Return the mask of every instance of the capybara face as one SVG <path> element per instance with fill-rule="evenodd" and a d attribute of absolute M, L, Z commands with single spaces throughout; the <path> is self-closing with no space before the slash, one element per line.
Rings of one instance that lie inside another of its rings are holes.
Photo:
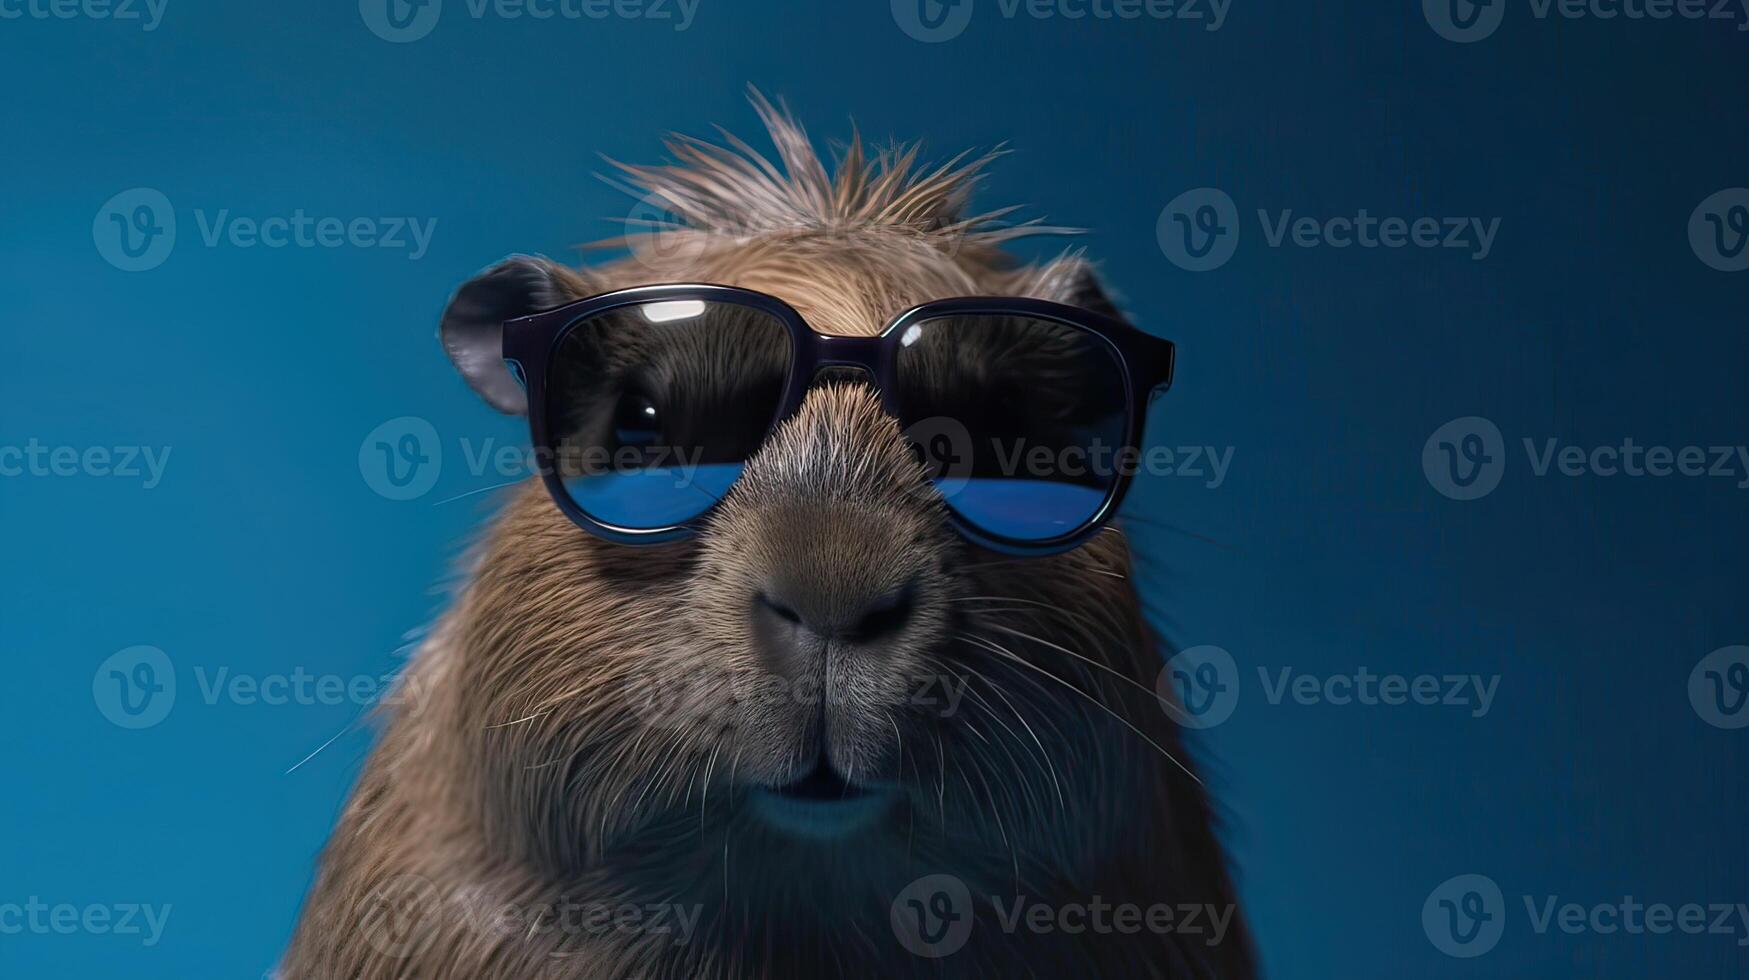
<path fill-rule="evenodd" d="M 1018 850 L 1057 851 L 1063 818 L 1117 820 L 1152 768 L 1137 759 L 1164 751 L 1126 729 L 1139 697 L 1127 651 L 1142 644 L 1121 537 L 1115 530 L 1064 556 L 1024 559 L 979 550 L 960 538 L 911 441 L 865 377 L 821 377 L 796 414 L 770 432 L 738 422 L 737 405 L 771 403 L 784 375 L 784 353 L 726 317 L 705 330 L 649 326 L 579 339 L 560 364 L 607 378 L 587 403 L 557 407 L 566 439 L 608 447 L 654 432 L 678 457 L 699 462 L 747 451 L 744 472 L 695 539 L 651 548 L 604 543 L 565 519 L 538 484 L 530 484 L 492 531 L 467 599 L 462 686 L 474 693 L 480 769 L 503 779 L 489 797 L 495 818 L 546 862 L 582 867 L 687 814 L 724 820 L 775 849 L 855 838 L 868 853 L 902 844 L 926 824 L 1007 865 Z M 653 281 L 715 281 L 762 290 L 789 302 L 820 330 L 875 334 L 897 313 L 926 300 L 1050 282 L 1050 276 L 969 269 L 949 250 L 868 229 L 857 236 L 794 237 L 785 247 L 721 248 L 654 272 L 635 262 L 606 270 L 588 290 Z M 1050 384 L 1050 349 L 1041 348 L 1002 406 L 1020 426 L 1063 415 L 1072 399 Z M 976 351 L 944 349 L 930 378 L 945 412 L 990 410 L 953 393 L 998 391 Z"/>
<path fill-rule="evenodd" d="M 917 434 L 942 416 L 1045 443 L 1109 416 L 1110 393 L 1090 390 L 1074 367 L 1089 351 L 1063 336 L 1023 326 L 973 342 L 916 337 L 904 419 L 889 414 L 875 379 L 843 366 L 811 379 L 797 410 L 772 426 L 788 366 L 787 348 L 737 310 L 644 320 L 561 337 L 545 376 L 583 379 L 545 409 L 562 486 L 602 476 L 602 462 L 568 450 L 595 447 L 656 459 L 682 482 L 729 462 L 739 474 L 693 535 L 651 546 L 621 544 L 573 524 L 538 478 L 514 491 L 472 555 L 456 601 L 409 668 L 423 710 L 395 715 L 331 842 L 288 964 L 289 976 L 653 977 L 966 975 L 1249 976 L 1249 952 L 1239 923 L 1218 949 L 1178 936 L 1018 936 L 981 924 L 951 965 L 916 956 L 893 937 L 907 887 L 946 874 L 980 899 L 964 912 L 986 923 L 998 896 L 1044 902 L 1197 902 L 1234 908 L 1206 800 L 1152 687 L 1162 664 L 1133 587 L 1126 539 L 1114 525 L 1067 553 L 1027 558 L 983 549 L 957 531 Z M 964 214 L 964 200 L 984 160 L 923 171 L 910 150 L 869 158 L 852 142 L 831 177 L 790 118 L 757 100 L 783 161 L 781 169 L 745 148 L 676 141 L 674 166 L 625 169 L 633 182 L 678 217 L 659 247 L 586 271 L 519 256 L 463 285 L 443 316 L 442 341 L 465 378 L 495 408 L 523 413 L 528 397 L 501 360 L 502 322 L 613 289 L 660 283 L 719 283 L 782 299 L 820 333 L 872 336 L 914 305 L 955 296 L 1026 296 L 1116 313 L 1076 253 L 1031 267 L 1001 250 L 1008 239 L 1054 230 Z M 574 900 L 695 908 L 697 928 L 683 947 L 648 932 L 492 932 L 458 911 L 455 896 L 519 907 Z M 385 955 L 356 925 L 384 885 L 413 880 L 439 911 L 425 917 L 421 959 Z"/>

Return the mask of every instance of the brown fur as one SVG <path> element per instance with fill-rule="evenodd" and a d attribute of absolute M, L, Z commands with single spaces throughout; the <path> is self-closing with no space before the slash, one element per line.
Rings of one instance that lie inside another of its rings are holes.
<path fill-rule="evenodd" d="M 564 518 L 536 479 L 523 484 L 489 528 L 458 599 L 407 668 L 419 711 L 386 711 L 386 729 L 333 835 L 283 968 L 289 978 L 1092 976 L 1251 976 L 1253 964 L 1240 915 L 1220 945 L 1176 934 L 1003 934 L 984 895 L 1044 902 L 1201 903 L 1231 909 L 1234 900 L 1202 787 L 1182 770 L 1178 733 L 1149 691 L 1162 663 L 1133 589 L 1125 539 L 1113 529 L 1067 555 L 1021 560 L 981 551 L 960 540 L 894 422 L 862 384 L 822 385 L 766 442 L 699 538 L 640 550 L 600 541 Z M 760 102 L 785 164 L 781 171 L 744 148 L 677 143 L 678 168 L 627 169 L 680 218 L 695 247 L 557 275 L 571 296 L 644 282 L 705 280 L 754 288 L 785 299 L 821 331 L 873 334 L 895 313 L 930 298 L 997 292 L 1089 303 L 1096 287 L 1078 257 L 1021 269 L 997 249 L 1018 230 L 961 212 L 976 167 L 917 172 L 907 150 L 868 163 L 854 143 L 830 178 L 792 120 Z M 784 687 L 749 623 L 753 596 L 775 574 L 820 591 L 868 594 L 915 581 L 917 609 L 900 634 L 876 650 L 834 647 L 819 681 L 826 712 Z M 779 784 L 805 773 L 819 745 L 841 772 L 900 782 L 905 797 L 886 821 L 844 842 L 795 841 L 753 821 L 742 806 L 751 786 Z M 898 943 L 887 916 L 899 888 L 927 873 L 955 874 L 979 897 L 970 943 L 945 959 L 917 958 Z M 637 930 L 541 928 L 479 914 L 511 907 L 553 924 L 547 905 L 562 898 L 600 903 L 676 903 L 701 915 L 689 943 Z M 941 675 L 970 685 L 958 715 L 941 718 L 909 697 Z"/>

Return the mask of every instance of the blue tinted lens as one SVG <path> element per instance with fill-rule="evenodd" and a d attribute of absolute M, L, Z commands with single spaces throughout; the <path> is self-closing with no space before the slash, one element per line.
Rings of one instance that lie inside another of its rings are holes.
<path fill-rule="evenodd" d="M 975 478 L 959 481 L 947 476 L 935 481 L 953 509 L 979 528 L 1009 538 L 1032 541 L 1049 540 L 1075 531 L 1096 515 L 1108 492 L 1102 488 L 1033 479 Z"/>
<path fill-rule="evenodd" d="M 568 494 L 585 512 L 606 523 L 629 528 L 658 528 L 681 524 L 701 514 L 721 499 L 741 474 L 742 464 L 702 464 L 695 467 L 651 467 L 635 470 L 566 477 L 564 483 Z"/>
<path fill-rule="evenodd" d="M 1022 542 L 1042 542 L 1077 532 L 1098 516 L 1123 474 L 1135 466 L 1134 454 L 1125 449 L 1128 419 L 1127 380 L 1114 351 L 1101 337 L 1077 327 L 1025 316 L 951 316 L 914 324 L 901 334 L 896 373 L 906 432 L 920 452 L 947 504 L 961 519 L 983 533 Z"/>
<path fill-rule="evenodd" d="M 790 357 L 789 331 L 780 320 L 762 311 L 732 303 L 680 299 L 630 305 L 597 314 L 573 326 L 561 339 L 548 374 L 548 414 L 555 469 L 569 497 L 585 514 L 602 523 L 627 530 L 657 530 L 696 519 L 724 497 L 768 432 L 779 408 Z"/>

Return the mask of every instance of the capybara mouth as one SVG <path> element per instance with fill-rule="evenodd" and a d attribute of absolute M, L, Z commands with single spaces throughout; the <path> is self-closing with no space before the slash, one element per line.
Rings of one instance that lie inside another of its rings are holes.
<path fill-rule="evenodd" d="M 868 827 L 880 817 L 898 794 L 893 787 L 853 783 L 841 776 L 823 759 L 803 778 L 775 787 L 761 787 L 752 794 L 753 810 L 777 829 L 800 836 L 817 839 L 835 838 Z"/>
<path fill-rule="evenodd" d="M 867 794 L 868 791 L 843 779 L 825 762 L 821 761 L 810 773 L 801 779 L 773 789 L 774 794 L 799 801 L 824 802 L 848 801 Z"/>

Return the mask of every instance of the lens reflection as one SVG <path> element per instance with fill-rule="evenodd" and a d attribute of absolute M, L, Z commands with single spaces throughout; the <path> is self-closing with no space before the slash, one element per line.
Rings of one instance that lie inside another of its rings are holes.
<path fill-rule="evenodd" d="M 1018 541 L 1046 541 L 1076 531 L 1097 515 L 1125 467 L 1134 464 L 1123 451 L 1127 419 L 1126 380 L 1115 354 L 1101 338 L 1075 327 L 1026 316 L 950 316 L 912 324 L 901 334 L 897 370 L 903 423 L 950 507 L 963 519 L 983 532 Z"/>
<path fill-rule="evenodd" d="M 760 445 L 779 407 L 791 343 L 784 323 L 768 313 L 738 304 L 683 299 L 634 304 L 598 314 L 570 328 L 555 352 L 548 379 L 548 416 L 553 433 L 554 466 L 571 500 L 595 521 L 630 530 L 654 530 L 694 519 L 720 500 L 740 475 L 745 462 Z"/>

